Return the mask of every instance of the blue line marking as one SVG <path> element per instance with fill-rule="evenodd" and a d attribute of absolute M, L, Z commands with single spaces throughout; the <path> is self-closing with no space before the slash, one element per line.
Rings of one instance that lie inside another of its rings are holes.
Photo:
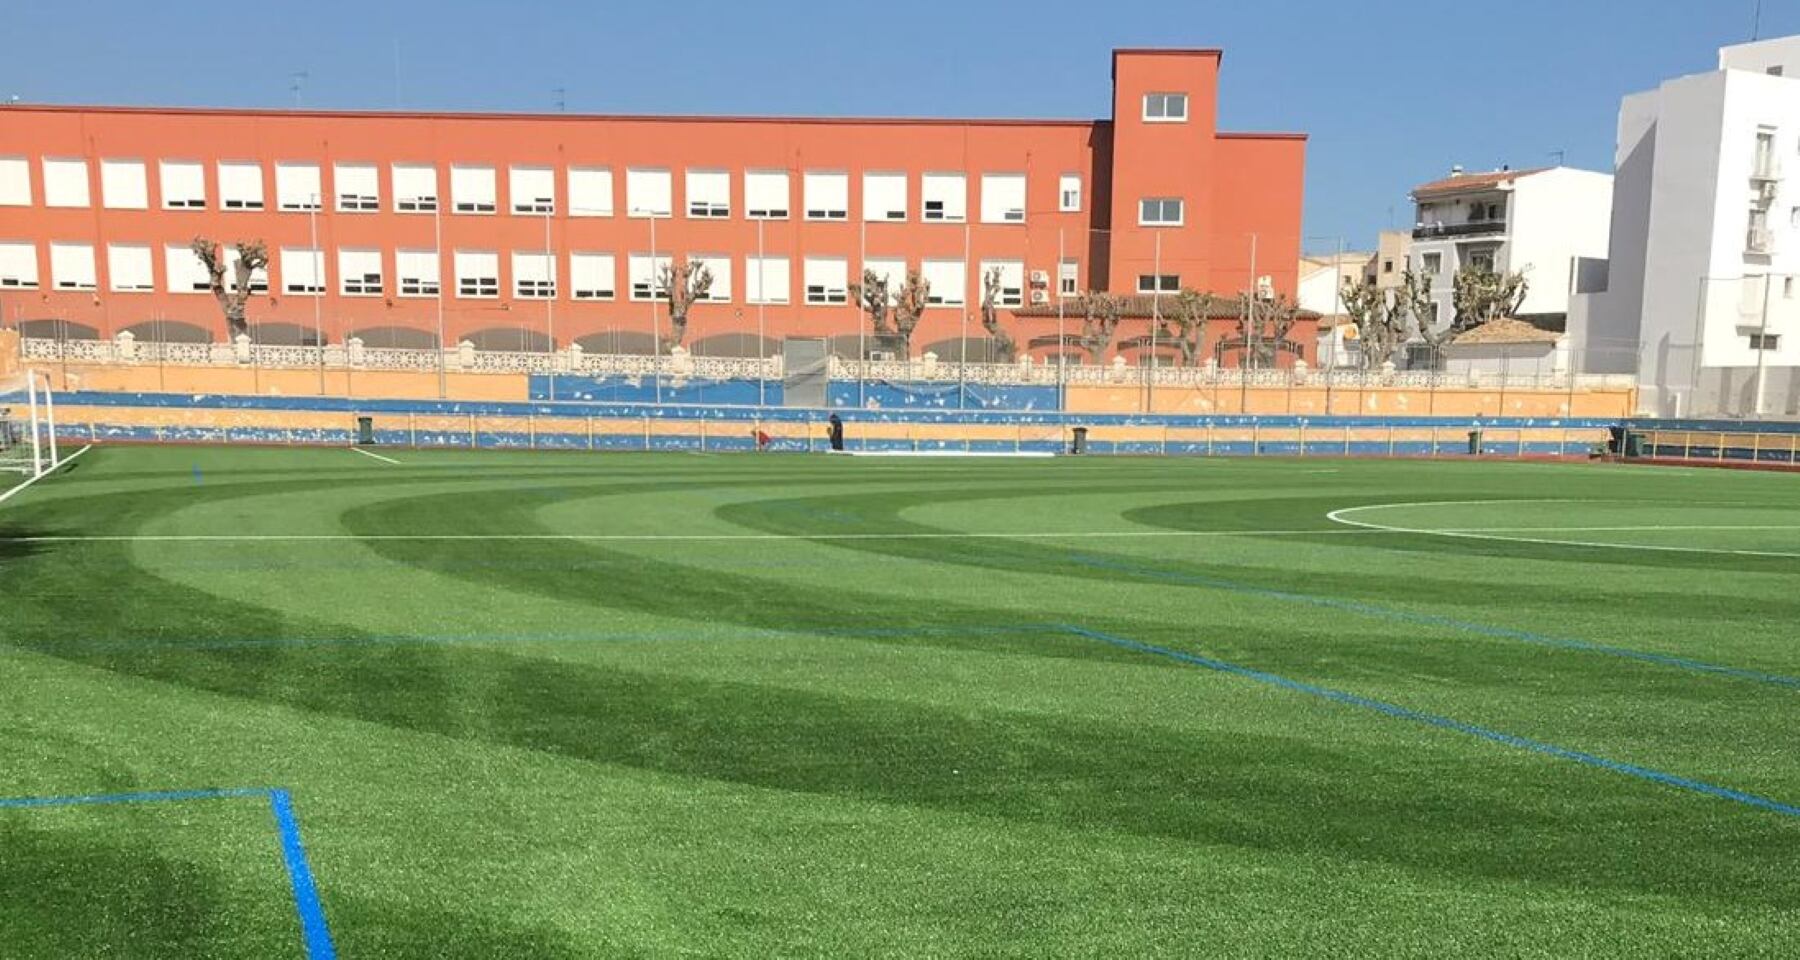
<path fill-rule="evenodd" d="M 1800 807 L 1757 795 L 1637 765 L 1510 734 L 1362 696 L 1293 679 L 1203 655 L 1185 652 L 1066 624 L 1062 628 L 1072 634 L 1130 650 L 1166 658 L 1347 705 L 1372 710 L 1388 716 L 1469 735 L 1495 743 L 1558 758 L 1800 819 Z"/>
<path fill-rule="evenodd" d="M 1162 570 L 1083 555 L 1071 555 L 1075 562 L 1084 566 L 1127 573 L 1168 582 L 1200 586 L 1428 626 L 1444 627 L 1501 639 L 1515 640 L 1541 646 L 1587 652 L 1800 690 L 1800 678 L 1756 670 L 1709 663 L 1688 658 L 1541 634 L 1519 629 L 1472 622 L 1434 614 L 1418 613 L 1360 602 L 1285 591 L 1199 575 Z"/>
<path fill-rule="evenodd" d="M 290 795 L 286 789 L 254 788 L 209 788 L 177 791 L 144 791 L 109 794 L 0 798 L 0 809 L 36 809 L 100 805 L 175 802 L 243 798 L 265 798 L 269 801 L 276 824 L 284 860 L 300 924 L 307 960 L 335 960 L 336 954 L 301 838 Z"/>
<path fill-rule="evenodd" d="M 285 789 L 273 789 L 268 794 L 280 837 L 284 860 L 290 880 L 308 958 L 312 960 L 333 960 L 336 954 L 301 839 L 290 796 Z"/>

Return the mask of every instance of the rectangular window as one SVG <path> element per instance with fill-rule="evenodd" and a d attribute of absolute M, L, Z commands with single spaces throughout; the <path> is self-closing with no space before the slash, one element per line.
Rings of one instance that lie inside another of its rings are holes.
<path fill-rule="evenodd" d="M 82 158 L 66 159 L 44 158 L 43 163 L 43 174 L 46 206 L 56 208 L 80 208 L 90 206 L 90 193 L 87 162 Z"/>
<path fill-rule="evenodd" d="M 275 174 L 278 209 L 284 211 L 316 211 L 322 209 L 322 192 L 320 170 L 317 164 L 296 162 L 276 162 Z"/>
<path fill-rule="evenodd" d="M 11 157 L 0 157 L 0 206 L 30 206 L 32 202 L 29 160 L 23 157 Z"/>
<path fill-rule="evenodd" d="M 635 301 L 648 301 L 660 298 L 666 289 L 662 284 L 663 272 L 672 266 L 672 258 L 667 255 L 634 254 L 629 255 L 628 266 L 631 299 Z"/>
<path fill-rule="evenodd" d="M 200 260 L 187 245 L 165 245 L 164 269 L 166 289 L 170 294 L 207 293 L 211 291 L 210 278 Z"/>
<path fill-rule="evenodd" d="M 626 174 L 627 216 L 637 218 L 669 217 L 672 212 L 672 176 L 670 170 L 653 168 L 628 168 Z"/>
<path fill-rule="evenodd" d="M 576 252 L 571 255 L 571 286 L 573 300 L 611 301 L 616 298 L 616 267 L 614 255 L 606 253 Z"/>
<path fill-rule="evenodd" d="M 512 256 L 512 268 L 515 296 L 524 299 L 553 299 L 556 295 L 556 267 L 554 254 L 538 251 L 513 251 Z"/>
<path fill-rule="evenodd" d="M 1080 293 L 1079 269 L 1079 261 L 1075 259 L 1063 259 L 1059 266 L 1059 284 L 1058 288 L 1060 296 L 1074 296 Z"/>
<path fill-rule="evenodd" d="M 928 283 L 930 288 L 927 294 L 927 303 L 931 305 L 960 306 L 966 302 L 966 262 L 959 260 L 928 260 L 922 262 L 921 271 L 922 278 Z"/>
<path fill-rule="evenodd" d="M 28 242 L 0 242 L 0 289 L 38 289 L 38 284 L 36 245 Z"/>
<path fill-rule="evenodd" d="M 748 303 L 785 304 L 790 302 L 790 263 L 787 257 L 752 257 L 746 257 L 746 299 Z"/>
<path fill-rule="evenodd" d="M 458 250 L 453 253 L 453 264 L 459 298 L 489 299 L 498 297 L 499 282 L 498 256 L 496 251 L 472 251 Z"/>
<path fill-rule="evenodd" d="M 426 164 L 410 164 L 396 163 L 391 166 L 395 211 L 402 213 L 417 213 L 438 211 L 439 205 L 436 166 Z"/>
<path fill-rule="evenodd" d="M 150 246 L 143 244 L 110 244 L 107 249 L 109 288 L 114 292 L 154 292 L 152 257 Z"/>
<path fill-rule="evenodd" d="M 53 288 L 59 290 L 90 291 L 96 289 L 96 272 L 93 246 L 79 243 L 53 242 L 49 246 Z"/>
<path fill-rule="evenodd" d="M 980 201 L 981 223 L 1023 223 L 1026 216 L 1026 176 L 1021 173 L 1002 173 L 998 174 L 982 174 L 980 183 L 981 193 Z"/>
<path fill-rule="evenodd" d="M 1151 226 L 1179 226 L 1183 224 L 1184 210 L 1183 200 L 1177 198 L 1145 198 L 1140 201 L 1140 225 Z"/>
<path fill-rule="evenodd" d="M 745 203 L 746 215 L 753 219 L 786 219 L 789 215 L 789 176 L 785 170 L 752 170 L 745 173 Z"/>
<path fill-rule="evenodd" d="M 490 166 L 452 165 L 450 182 L 453 212 L 461 214 L 493 214 L 497 211 L 496 182 L 495 169 Z"/>
<path fill-rule="evenodd" d="M 732 297 L 732 260 L 728 255 L 718 254 L 691 254 L 687 260 L 698 267 L 704 267 L 710 274 L 712 279 L 706 302 L 729 302 Z"/>
<path fill-rule="evenodd" d="M 440 256 L 437 250 L 414 250 L 400 249 L 396 255 L 396 264 L 399 281 L 398 286 L 399 295 L 403 297 L 434 297 L 440 295 Z"/>
<path fill-rule="evenodd" d="M 1495 265 L 1495 252 L 1491 250 L 1480 250 L 1469 252 L 1467 264 L 1470 269 L 1485 272 L 1493 272 Z"/>
<path fill-rule="evenodd" d="M 994 301 L 995 305 L 1001 307 L 1021 307 L 1024 302 L 1025 276 L 1024 262 L 1015 260 L 999 260 L 997 261 L 982 261 L 980 265 L 984 296 L 985 296 L 987 277 L 995 271 L 998 271 L 999 288 Z"/>
<path fill-rule="evenodd" d="M 1767 352 L 1779 351 L 1780 334 L 1771 334 L 1753 333 L 1748 335 L 1749 347 L 1752 351 Z"/>
<path fill-rule="evenodd" d="M 863 197 L 864 221 L 869 222 L 898 222 L 907 220 L 908 198 L 907 175 L 901 172 L 868 172 L 863 177 Z"/>
<path fill-rule="evenodd" d="M 378 212 L 380 208 L 378 167 L 371 163 L 337 163 L 334 167 L 334 190 L 336 198 L 336 209 L 341 212 Z"/>
<path fill-rule="evenodd" d="M 614 188 L 612 171 L 608 168 L 569 168 L 568 170 L 569 215 L 573 217 L 612 217 L 614 208 Z"/>
<path fill-rule="evenodd" d="M 325 292 L 323 252 L 315 248 L 283 248 L 279 250 L 279 265 L 284 293 L 320 295 Z"/>
<path fill-rule="evenodd" d="M 1181 287 L 1179 275 L 1169 274 L 1139 275 L 1137 279 L 1137 293 L 1142 294 L 1160 293 L 1165 294 L 1179 293 Z"/>
<path fill-rule="evenodd" d="M 687 217 L 699 219 L 720 219 L 730 217 L 730 176 L 727 170 L 711 170 L 689 169 L 686 173 L 686 189 Z"/>
<path fill-rule="evenodd" d="M 900 287 L 904 284 L 907 272 L 905 260 L 898 258 L 881 258 L 871 257 L 864 260 L 864 271 L 885 280 L 889 293 L 889 301 L 893 301 Z"/>
<path fill-rule="evenodd" d="M 1429 276 L 1435 276 L 1440 274 L 1442 269 L 1442 253 L 1427 253 L 1422 255 L 1422 272 Z"/>
<path fill-rule="evenodd" d="M 1181 122 L 1187 119 L 1188 98 L 1185 93 L 1158 92 L 1145 94 L 1143 101 L 1143 120 L 1153 122 Z"/>
<path fill-rule="evenodd" d="M 1064 212 L 1079 212 L 1082 208 L 1082 177 L 1078 174 L 1062 174 L 1059 179 L 1059 211 Z"/>
<path fill-rule="evenodd" d="M 146 168 L 142 160 L 103 160 L 101 162 L 101 180 L 103 205 L 110 209 L 148 209 Z"/>
<path fill-rule="evenodd" d="M 922 220 L 944 222 L 961 222 L 966 219 L 967 207 L 967 191 L 965 175 L 960 173 L 925 173 L 921 179 Z"/>
<path fill-rule="evenodd" d="M 341 292 L 347 296 L 378 296 L 384 293 L 382 255 L 380 249 L 354 249 L 342 248 L 338 253 Z"/>
<path fill-rule="evenodd" d="M 234 245 L 224 248 L 225 260 L 224 282 L 231 292 L 237 292 L 236 268 L 241 258 Z M 249 289 L 251 293 L 268 293 L 270 288 L 267 267 L 263 266 L 252 271 L 249 281 Z"/>
<path fill-rule="evenodd" d="M 848 302 L 847 260 L 843 258 L 817 257 L 806 257 L 803 262 L 803 278 L 806 304 L 823 305 L 844 304 Z"/>
<path fill-rule="evenodd" d="M 511 211 L 517 215 L 541 215 L 555 213 L 555 174 L 553 168 L 541 166 L 511 166 L 509 170 L 509 199 Z"/>
<path fill-rule="evenodd" d="M 159 164 L 159 174 L 162 207 L 169 210 L 190 209 L 203 209 L 207 206 L 204 166 L 200 162 L 163 160 Z"/>
<path fill-rule="evenodd" d="M 221 209 L 238 211 L 247 210 L 261 210 L 265 208 L 262 167 L 257 162 L 237 161 L 220 161 L 217 166 Z"/>
<path fill-rule="evenodd" d="M 818 171 L 806 171 L 803 175 L 803 199 L 806 219 L 817 221 L 846 221 L 848 217 L 849 198 L 848 174 L 844 172 Z"/>

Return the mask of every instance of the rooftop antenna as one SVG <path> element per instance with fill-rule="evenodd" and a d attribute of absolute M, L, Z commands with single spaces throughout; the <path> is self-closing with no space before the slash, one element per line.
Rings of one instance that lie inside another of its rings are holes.
<path fill-rule="evenodd" d="M 555 96 L 555 105 L 557 112 L 561 113 L 566 112 L 566 88 L 560 86 L 552 89 Z"/>
<path fill-rule="evenodd" d="M 1754 4 L 1753 21 L 1753 27 L 1751 37 L 1752 42 L 1760 40 L 1760 27 L 1763 3 L 1762 5 L 1762 0 L 1755 0 Z"/>
<path fill-rule="evenodd" d="M 301 105 L 301 97 L 303 84 L 309 77 L 309 73 L 305 71 L 298 71 L 289 74 L 290 84 L 290 90 L 293 96 L 294 106 L 297 110 Z"/>
<path fill-rule="evenodd" d="M 1553 166 L 1560 167 L 1564 165 L 1566 158 L 1566 151 L 1561 149 L 1550 151 L 1549 155 L 1553 162 Z"/>

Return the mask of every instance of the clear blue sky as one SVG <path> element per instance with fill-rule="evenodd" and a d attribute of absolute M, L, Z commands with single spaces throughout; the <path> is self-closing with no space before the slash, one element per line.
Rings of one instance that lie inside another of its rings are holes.
<path fill-rule="evenodd" d="M 1306 222 L 1309 247 L 1368 246 L 1378 228 L 1408 223 L 1407 190 L 1460 162 L 1472 168 L 1542 165 L 1559 149 L 1572 165 L 1609 170 L 1619 98 L 1672 76 L 1712 69 L 1719 45 L 1749 38 L 1754 0 L 1509 0 L 1505 2 L 1250 0 L 1037 0 L 1015 3 L 950 0 L 755 2 L 357 2 L 277 3 L 9 3 L 6 53 L 0 56 L 0 94 L 36 102 L 279 107 L 293 103 L 289 74 L 306 70 L 301 97 L 311 107 L 550 110 L 561 86 L 570 112 L 1103 117 L 1109 114 L 1108 49 L 1117 46 L 1217 46 L 1226 48 L 1220 122 L 1229 129 L 1299 130 L 1311 134 Z M 1800 0 L 1764 0 L 1763 36 L 1800 32 Z"/>

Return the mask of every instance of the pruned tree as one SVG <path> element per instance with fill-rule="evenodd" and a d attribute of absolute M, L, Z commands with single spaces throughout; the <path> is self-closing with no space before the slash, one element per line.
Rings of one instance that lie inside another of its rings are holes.
<path fill-rule="evenodd" d="M 234 245 L 238 255 L 233 271 L 233 285 L 226 283 L 226 259 L 219 244 L 205 237 L 196 237 L 189 246 L 207 272 L 209 287 L 224 314 L 229 338 L 234 338 L 248 331 L 247 303 L 251 293 L 251 280 L 255 272 L 266 268 L 269 262 L 267 247 L 261 240 L 239 241 Z"/>
<path fill-rule="evenodd" d="M 850 284 L 850 293 L 857 301 L 863 313 L 868 317 L 871 331 L 878 341 L 896 335 L 891 323 L 893 297 L 888 278 L 869 269 L 865 269 L 860 282 Z"/>
<path fill-rule="evenodd" d="M 1201 350 L 1206 321 L 1212 296 L 1184 287 L 1162 307 L 1161 316 L 1164 338 L 1178 346 L 1184 366 L 1193 367 Z"/>
<path fill-rule="evenodd" d="M 672 348 L 683 343 L 687 329 L 689 313 L 693 304 L 708 299 L 714 279 L 710 269 L 703 263 L 692 260 L 685 260 L 678 264 L 672 263 L 659 267 L 656 277 L 659 296 L 668 304 L 671 334 L 667 345 Z"/>
<path fill-rule="evenodd" d="M 1458 270 L 1453 279 L 1452 302 L 1454 314 L 1451 324 L 1438 331 L 1421 330 L 1420 335 L 1436 349 L 1456 335 L 1491 321 L 1515 316 L 1522 306 L 1530 285 L 1522 272 L 1501 273 L 1479 266 Z"/>
<path fill-rule="evenodd" d="M 1403 274 L 1400 287 L 1390 290 L 1346 278 L 1341 291 L 1341 309 L 1356 325 L 1361 359 L 1364 369 L 1374 371 L 1392 359 L 1409 332 L 1408 322 L 1414 299 L 1410 293 L 1419 283 L 1412 270 Z"/>
<path fill-rule="evenodd" d="M 1090 291 L 1079 298 L 1076 303 L 1082 314 L 1081 342 L 1095 364 L 1102 364 L 1105 351 L 1112 342 L 1122 317 L 1124 303 L 1121 298 L 1104 292 Z"/>
<path fill-rule="evenodd" d="M 987 271 L 983 277 L 983 293 L 980 307 L 982 324 L 989 336 L 995 354 L 1007 362 L 1013 359 L 1016 348 L 1016 342 L 1001 325 L 998 318 L 998 301 L 1002 285 L 1001 269 L 996 267 Z"/>
<path fill-rule="evenodd" d="M 1246 366 L 1255 369 L 1274 366 L 1276 357 L 1283 345 L 1294 346 L 1288 342 L 1288 333 L 1298 320 L 1299 310 L 1297 302 L 1282 293 L 1266 299 L 1248 293 L 1238 295 L 1238 336 L 1220 347 L 1240 349 Z"/>
<path fill-rule="evenodd" d="M 899 290 L 894 293 L 891 313 L 893 334 L 907 359 L 911 357 L 911 340 L 928 303 L 930 284 L 918 271 L 909 271 Z"/>

